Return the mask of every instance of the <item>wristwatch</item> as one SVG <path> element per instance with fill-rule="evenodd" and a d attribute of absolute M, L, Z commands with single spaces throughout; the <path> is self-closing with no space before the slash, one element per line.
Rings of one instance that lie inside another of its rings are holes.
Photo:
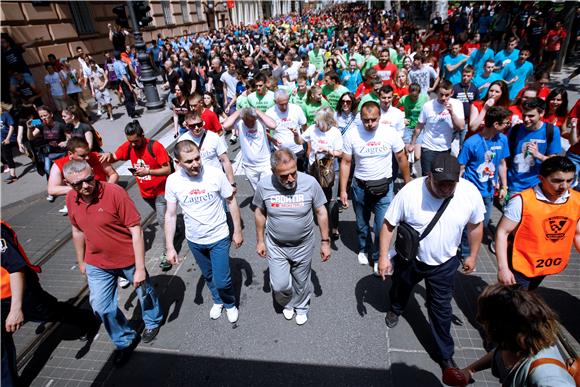
<path fill-rule="evenodd" d="M 235 183 L 231 183 L 231 186 L 237 188 L 237 183 L 233 182 Z"/>

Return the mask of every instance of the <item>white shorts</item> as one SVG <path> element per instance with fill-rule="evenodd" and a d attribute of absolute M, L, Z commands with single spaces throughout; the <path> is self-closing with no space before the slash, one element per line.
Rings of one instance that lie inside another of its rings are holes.
<path fill-rule="evenodd" d="M 107 105 L 112 104 L 112 100 L 109 92 L 106 88 L 104 91 L 96 90 L 95 91 L 95 98 L 98 104 L 103 105 Z"/>
<path fill-rule="evenodd" d="M 245 174 L 255 192 L 257 185 L 261 178 L 271 175 L 272 173 L 270 165 L 260 166 L 250 166 L 244 165 Z"/>

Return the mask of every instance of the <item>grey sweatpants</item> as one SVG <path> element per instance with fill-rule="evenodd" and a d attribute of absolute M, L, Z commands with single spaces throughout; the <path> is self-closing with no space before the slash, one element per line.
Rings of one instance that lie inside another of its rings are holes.
<path fill-rule="evenodd" d="M 267 255 L 270 274 L 270 281 L 275 300 L 282 306 L 286 308 L 294 308 L 297 314 L 307 314 L 312 291 L 311 278 L 311 271 L 312 255 L 314 247 L 314 240 L 313 236 L 310 237 L 301 244 L 294 247 L 282 247 L 278 245 L 271 239 L 269 235 L 266 235 L 266 241 Z"/>

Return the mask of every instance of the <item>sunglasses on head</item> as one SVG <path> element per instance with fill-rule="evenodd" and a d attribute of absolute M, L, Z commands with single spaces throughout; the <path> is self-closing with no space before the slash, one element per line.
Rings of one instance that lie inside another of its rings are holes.
<path fill-rule="evenodd" d="M 68 182 L 70 186 L 74 189 L 78 189 L 82 187 L 83 183 L 91 183 L 95 180 L 95 176 L 93 175 L 91 175 L 82 180 L 72 183 L 73 182 Z"/>

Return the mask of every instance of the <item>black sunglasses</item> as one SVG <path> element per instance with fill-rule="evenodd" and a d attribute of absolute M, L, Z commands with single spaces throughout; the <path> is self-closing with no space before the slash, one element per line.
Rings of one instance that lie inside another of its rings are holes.
<path fill-rule="evenodd" d="M 186 127 L 194 129 L 195 128 L 199 128 L 203 126 L 204 122 L 202 121 L 194 123 L 185 123 L 185 125 Z"/>
<path fill-rule="evenodd" d="M 73 182 L 68 182 L 68 183 L 74 190 L 78 189 L 82 187 L 83 183 L 91 183 L 95 180 L 95 176 L 93 175 L 91 175 L 82 180 L 72 183 Z"/>

